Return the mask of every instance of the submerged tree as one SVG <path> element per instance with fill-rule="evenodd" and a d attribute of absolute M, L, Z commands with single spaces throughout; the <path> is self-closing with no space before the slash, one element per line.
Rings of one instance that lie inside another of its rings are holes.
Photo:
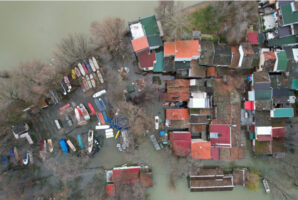
<path fill-rule="evenodd" d="M 103 21 L 94 21 L 91 25 L 92 42 L 98 46 L 109 52 L 113 57 L 119 56 L 125 54 L 127 51 L 127 43 L 125 39 L 126 27 L 125 21 L 123 19 L 117 18 L 107 18 Z"/>
<path fill-rule="evenodd" d="M 88 39 L 88 37 L 83 34 L 71 34 L 67 37 L 63 39 L 62 39 L 60 43 L 58 44 L 57 49 L 54 53 L 54 61 L 55 65 L 63 68 L 67 68 L 79 61 L 87 58 L 93 48 Z"/>

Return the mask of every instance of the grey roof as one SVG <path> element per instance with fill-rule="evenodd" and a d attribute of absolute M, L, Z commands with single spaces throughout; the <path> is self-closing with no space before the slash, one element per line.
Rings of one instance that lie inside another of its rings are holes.
<path fill-rule="evenodd" d="M 214 44 L 215 52 L 213 62 L 214 65 L 217 66 L 227 66 L 231 65 L 232 59 L 232 52 L 231 48 L 226 45 L 222 44 L 216 44 L 216 43 Z"/>
<path fill-rule="evenodd" d="M 262 71 L 257 71 L 259 72 L 255 72 L 253 73 L 254 79 L 254 83 L 261 82 L 270 82 L 270 78 L 268 74 L 268 72 Z"/>
<path fill-rule="evenodd" d="M 279 0 L 278 2 L 280 7 L 281 6 L 286 5 L 294 1 L 289 1 Z"/>
<path fill-rule="evenodd" d="M 190 115 L 189 122 L 191 124 L 207 124 L 209 123 L 208 116 L 206 115 Z"/>
<path fill-rule="evenodd" d="M 298 24 L 294 24 L 293 27 L 294 25 L 294 35 L 297 35 L 298 33 Z"/>
<path fill-rule="evenodd" d="M 270 115 L 270 111 L 256 111 L 255 114 L 255 118 L 256 126 L 270 126 L 272 125 Z"/>
<path fill-rule="evenodd" d="M 164 57 L 164 72 L 173 72 L 174 70 L 174 58 L 172 57 Z"/>
<path fill-rule="evenodd" d="M 289 97 L 289 89 L 287 88 L 273 88 L 273 97 L 279 97 L 284 96 Z"/>
<path fill-rule="evenodd" d="M 254 89 L 257 90 L 266 90 L 270 88 L 271 84 L 268 82 L 261 82 L 259 83 L 255 83 L 254 85 Z"/>
<path fill-rule="evenodd" d="M 272 101 L 270 100 L 259 100 L 255 102 L 256 106 L 256 110 L 258 111 L 262 111 L 267 110 L 265 111 L 270 111 L 272 107 Z"/>
<path fill-rule="evenodd" d="M 27 132 L 29 129 L 28 125 L 25 123 L 20 123 L 14 126 L 12 126 L 12 129 L 15 134 L 21 134 Z"/>
<path fill-rule="evenodd" d="M 202 40 L 204 41 L 200 41 L 200 45 L 201 49 L 200 56 L 199 64 L 202 65 L 213 66 L 214 53 L 215 53 L 214 47 L 214 43 L 210 41 L 206 41 Z"/>
<path fill-rule="evenodd" d="M 280 27 L 279 25 L 278 30 L 278 35 L 280 38 L 283 37 L 291 35 L 291 27 L 290 26 L 286 26 Z"/>

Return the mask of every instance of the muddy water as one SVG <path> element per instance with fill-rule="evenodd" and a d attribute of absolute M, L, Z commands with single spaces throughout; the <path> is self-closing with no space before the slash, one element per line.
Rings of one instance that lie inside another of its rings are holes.
<path fill-rule="evenodd" d="M 153 169 L 154 182 L 154 186 L 146 191 L 150 194 L 151 200 L 226 200 L 250 200 L 254 199 L 259 200 L 271 200 L 270 196 L 266 194 L 261 186 L 257 192 L 250 191 L 245 188 L 238 186 L 232 191 L 222 192 L 211 192 L 191 193 L 187 186 L 187 182 L 185 178 L 181 178 L 176 181 L 176 189 L 170 189 L 169 184 L 170 170 L 174 162 L 172 158 L 170 158 L 168 153 L 164 151 L 156 152 L 153 147 L 149 140 L 147 140 L 140 146 L 138 151 L 132 156 L 117 152 L 115 147 L 115 143 L 113 139 L 109 140 L 106 140 L 104 149 L 90 162 L 90 167 L 95 167 L 99 165 L 103 166 L 106 168 L 110 168 L 116 165 L 127 163 L 133 163 L 138 161 L 142 161 L 147 163 L 151 165 Z"/>

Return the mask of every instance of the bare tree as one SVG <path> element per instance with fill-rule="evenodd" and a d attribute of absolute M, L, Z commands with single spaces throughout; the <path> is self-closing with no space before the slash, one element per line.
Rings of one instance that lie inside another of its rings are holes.
<path fill-rule="evenodd" d="M 155 10 L 159 19 L 161 20 L 163 27 L 163 28 L 165 35 L 165 39 L 168 41 L 175 40 L 190 39 L 191 37 L 190 28 L 190 24 L 188 19 L 189 17 L 188 13 L 183 11 L 183 5 L 180 1 L 175 3 L 172 1 L 167 2 L 163 1 L 159 1 L 159 5 Z"/>
<path fill-rule="evenodd" d="M 18 87 L 18 83 L 16 78 L 10 76 L 6 78 L 0 78 L 0 89 L 1 87 L 0 94 L 0 107 L 2 108 L 6 106 L 13 101 L 23 101 L 23 100 L 20 94 L 20 88 Z"/>
<path fill-rule="evenodd" d="M 81 34 L 75 33 L 77 34 L 69 34 L 67 38 L 62 39 L 60 43 L 57 45 L 57 49 L 54 53 L 54 62 L 56 66 L 67 68 L 79 61 L 87 58 L 91 51 L 94 49 L 88 40 L 87 36 L 83 35 L 85 34 Z"/>
<path fill-rule="evenodd" d="M 105 50 L 109 52 L 113 57 L 119 57 L 127 52 L 127 45 L 128 45 L 125 39 L 126 27 L 125 21 L 123 19 L 117 18 L 106 18 L 106 19 L 101 22 L 102 21 L 94 21 L 91 25 L 92 42 L 101 47 Z"/>

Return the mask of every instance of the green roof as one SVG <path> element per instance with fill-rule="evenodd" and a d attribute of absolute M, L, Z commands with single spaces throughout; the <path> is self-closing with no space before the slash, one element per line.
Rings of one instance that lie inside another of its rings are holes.
<path fill-rule="evenodd" d="M 268 46 L 287 46 L 291 45 L 298 44 L 298 36 L 296 35 L 293 35 L 284 37 L 280 38 L 277 38 L 269 40 L 268 41 Z"/>
<path fill-rule="evenodd" d="M 159 47 L 163 45 L 161 38 L 159 35 L 149 35 L 151 36 L 147 36 L 147 39 L 150 47 Z"/>
<path fill-rule="evenodd" d="M 277 109 L 273 109 L 271 112 L 271 117 L 280 118 L 293 117 L 294 115 L 294 113 L 293 108 L 275 108 Z"/>
<path fill-rule="evenodd" d="M 189 69 L 190 67 L 190 61 L 175 61 L 175 70 L 185 69 Z"/>
<path fill-rule="evenodd" d="M 293 79 L 291 85 L 291 89 L 298 90 L 298 79 Z"/>
<path fill-rule="evenodd" d="M 270 89 L 268 90 L 255 90 L 255 100 L 271 100 L 272 98 L 272 90 Z"/>
<path fill-rule="evenodd" d="M 157 23 L 156 17 L 154 15 L 152 16 L 140 19 L 141 23 L 143 26 L 145 30 L 146 36 L 155 35 L 160 35 L 160 34 Z"/>
<path fill-rule="evenodd" d="M 286 71 L 287 69 L 287 67 L 288 59 L 285 51 L 281 51 L 277 53 L 278 62 L 277 65 L 277 71 Z"/>
<path fill-rule="evenodd" d="M 258 33 L 258 42 L 260 43 L 264 43 L 265 41 L 265 37 L 264 33 Z"/>
<path fill-rule="evenodd" d="M 159 52 L 157 53 L 156 54 L 156 62 L 154 63 L 154 67 L 153 71 L 156 72 L 163 72 L 164 69 L 163 64 L 163 52 Z"/>
<path fill-rule="evenodd" d="M 282 17 L 283 25 L 288 25 L 298 23 L 298 11 L 294 11 L 293 13 L 291 3 L 284 5 L 281 7 Z"/>

